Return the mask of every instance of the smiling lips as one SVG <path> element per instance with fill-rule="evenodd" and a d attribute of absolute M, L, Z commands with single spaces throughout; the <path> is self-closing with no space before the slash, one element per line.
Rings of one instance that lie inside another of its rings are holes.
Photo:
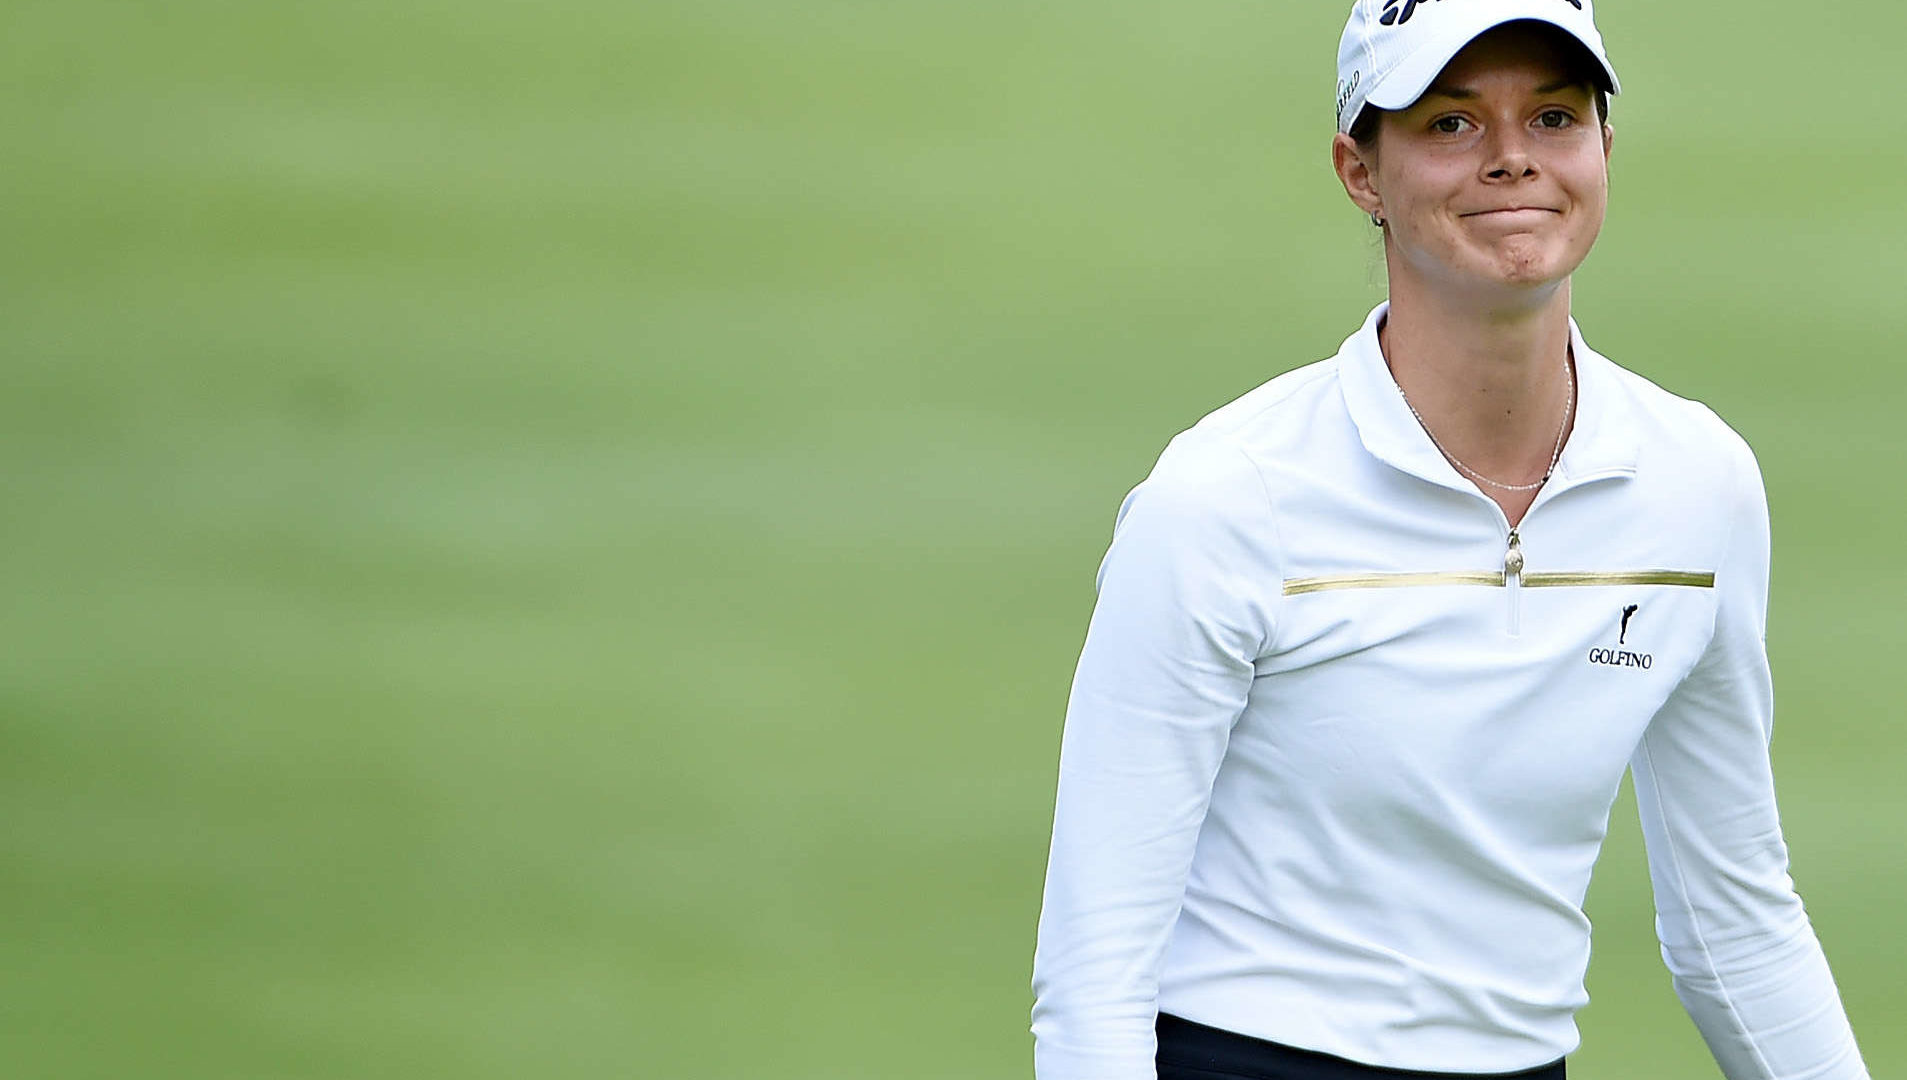
<path fill-rule="evenodd" d="M 1489 217 L 1551 213 L 1560 213 L 1560 211 L 1545 207 L 1506 207 L 1472 212 L 1460 215 L 1464 217 Z"/>

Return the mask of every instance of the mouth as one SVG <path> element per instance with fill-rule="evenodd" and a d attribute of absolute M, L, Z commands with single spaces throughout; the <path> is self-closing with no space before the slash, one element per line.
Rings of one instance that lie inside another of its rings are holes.
<path fill-rule="evenodd" d="M 1490 221 L 1506 221 L 1537 220 L 1549 215 L 1560 215 L 1561 211 L 1546 207 L 1505 207 L 1478 211 L 1462 214 L 1460 217 Z"/>

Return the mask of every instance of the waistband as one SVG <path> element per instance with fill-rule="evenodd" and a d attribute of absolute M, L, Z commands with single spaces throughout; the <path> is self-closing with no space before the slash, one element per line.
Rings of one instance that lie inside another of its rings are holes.
<path fill-rule="evenodd" d="M 1364 1065 L 1341 1058 L 1213 1028 L 1162 1012 L 1157 1018 L 1158 1056 L 1161 1080 L 1170 1076 L 1169 1067 L 1176 1066 L 1227 1075 L 1243 1080 L 1396 1080 L 1413 1077 L 1422 1080 L 1566 1080 L 1563 1060 L 1529 1071 L 1506 1074 L 1464 1074 L 1411 1071 Z"/>

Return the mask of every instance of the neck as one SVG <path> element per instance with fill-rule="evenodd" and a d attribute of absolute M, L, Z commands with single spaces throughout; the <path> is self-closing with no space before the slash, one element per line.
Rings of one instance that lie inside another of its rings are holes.
<path fill-rule="evenodd" d="M 1542 477 L 1548 470 L 1569 407 L 1566 365 L 1570 345 L 1568 281 L 1558 283 L 1544 295 L 1524 296 L 1521 303 L 1488 305 L 1427 290 L 1394 287 L 1404 282 L 1394 279 L 1391 307 L 1379 338 L 1393 377 L 1444 451 L 1485 476 L 1509 484 L 1524 484 Z M 1511 495 L 1505 508 L 1514 522 L 1529 500 Z M 1485 493 L 1502 504 L 1506 493 L 1484 486 Z"/>

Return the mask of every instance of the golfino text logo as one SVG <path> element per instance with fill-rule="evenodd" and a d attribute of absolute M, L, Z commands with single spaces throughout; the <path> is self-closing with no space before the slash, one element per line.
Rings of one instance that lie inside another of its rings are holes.
<path fill-rule="evenodd" d="M 1593 648 L 1589 651 L 1588 658 L 1590 663 L 1604 666 L 1636 668 L 1647 670 L 1652 668 L 1654 657 L 1650 654 L 1604 648 Z"/>
<path fill-rule="evenodd" d="M 1615 648 L 1598 647 L 1588 650 L 1588 661 L 1594 665 L 1649 670 L 1653 665 L 1652 654 L 1638 652 L 1619 647 Z M 1626 638 L 1631 629 L 1631 622 L 1639 611 L 1639 605 L 1631 604 L 1623 607 L 1620 613 L 1618 646 L 1626 644 Z"/>
<path fill-rule="evenodd" d="M 1440 0 L 1385 0 L 1384 9 L 1379 19 L 1380 23 L 1385 26 L 1401 25 L 1408 22 L 1415 13 L 1417 8 L 1425 3 L 1438 2 Z M 1571 5 L 1579 11 L 1583 10 L 1582 0 L 1562 0 Z"/>

